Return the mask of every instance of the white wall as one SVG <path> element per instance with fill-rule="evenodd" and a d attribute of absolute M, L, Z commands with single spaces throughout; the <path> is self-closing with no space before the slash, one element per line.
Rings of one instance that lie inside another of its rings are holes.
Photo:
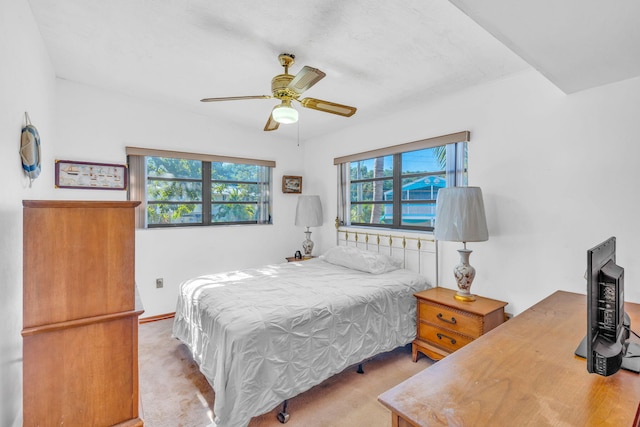
<path fill-rule="evenodd" d="M 51 114 L 54 92 L 55 76 L 27 2 L 21 0 L 0 3 L 0 57 L 2 61 L 0 68 L 0 178 L 2 183 L 0 187 L 0 308 L 3 318 L 0 325 L 0 426 L 21 425 L 22 390 L 22 338 L 20 334 L 22 327 L 22 199 L 42 199 L 53 182 L 51 167 L 47 163 L 41 175 L 33 184 L 31 188 L 22 171 L 19 153 L 21 128 L 24 124 L 24 112 L 29 112 L 32 122 L 38 129 L 43 141 L 42 154 L 46 164 L 52 155 L 52 146 L 55 142 L 52 135 L 53 119 Z"/>
<path fill-rule="evenodd" d="M 640 302 L 640 267 L 636 260 L 640 232 L 636 212 L 640 206 L 640 194 L 635 188 L 640 182 L 640 169 L 637 165 L 640 149 L 637 139 L 637 121 L 640 116 L 640 78 L 626 81 L 566 96 L 533 70 L 441 99 L 426 100 L 423 106 L 366 126 L 346 130 L 338 134 L 308 142 L 305 154 L 307 175 L 318 177 L 335 175 L 333 157 L 465 130 L 471 130 L 469 149 L 469 185 L 482 187 L 487 211 L 490 239 L 486 242 L 467 244 L 474 251 L 470 262 L 478 269 L 472 292 L 509 302 L 508 311 L 516 314 L 558 289 L 585 293 L 586 250 L 612 235 L 618 238 L 618 262 L 625 268 L 626 300 Z M 451 272 L 458 259 L 456 249 L 461 245 L 445 242 L 441 246 L 441 286 L 456 288 Z M 315 179 L 313 188 L 328 204 L 324 211 L 336 212 L 334 179 Z M 325 227 L 322 233 L 322 251 L 333 243 L 333 230 Z"/>
<path fill-rule="evenodd" d="M 293 225 L 297 196 L 281 192 L 281 175 L 303 175 L 302 160 L 303 145 L 280 139 L 277 133 L 266 133 L 261 129 L 250 132 L 231 127 L 206 117 L 179 111 L 169 107 L 58 79 L 56 101 L 56 127 L 57 139 L 63 142 L 56 151 L 57 159 L 65 159 L 114 163 L 126 163 L 125 146 L 132 146 L 272 160 L 276 161 L 273 177 L 273 225 L 204 227 L 140 230 L 136 232 L 136 279 L 145 311 L 142 318 L 174 312 L 179 282 L 196 275 L 265 264 L 284 262 L 284 257 L 292 255 L 304 237 L 302 230 Z M 126 192 L 58 189 L 52 192 L 51 197 L 70 199 L 105 199 L 126 200 Z M 156 289 L 155 278 L 164 278 L 164 288 Z"/>

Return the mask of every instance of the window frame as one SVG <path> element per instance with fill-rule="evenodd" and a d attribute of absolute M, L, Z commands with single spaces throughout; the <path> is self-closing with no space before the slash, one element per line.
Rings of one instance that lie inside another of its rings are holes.
<path fill-rule="evenodd" d="M 265 225 L 272 224 L 272 198 L 274 161 L 180 152 L 132 147 L 127 147 L 127 152 L 131 184 L 128 193 L 128 200 L 137 200 L 142 203 L 136 208 L 136 227 L 146 229 L 215 226 L 236 225 Z M 147 184 L 150 179 L 156 181 L 183 182 L 192 182 L 199 183 L 201 187 L 200 201 L 148 201 Z M 158 177 L 148 178 L 147 173 L 147 157 L 168 158 L 182 160 L 196 160 L 201 162 L 201 178 L 166 178 Z M 199 222 L 172 223 L 152 224 L 148 223 L 147 209 L 152 204 L 201 204 L 201 217 Z M 257 201 L 214 201 L 212 197 L 212 191 L 216 183 L 257 185 L 263 188 Z M 213 179 L 212 172 L 212 164 L 216 162 L 255 166 L 263 168 L 256 181 L 246 181 L 222 179 Z M 256 205 L 261 213 L 256 219 L 245 221 L 216 221 L 212 220 L 213 205 L 235 205 Z"/>
<path fill-rule="evenodd" d="M 421 204 L 427 205 L 431 204 L 435 205 L 436 200 L 428 199 L 411 200 L 403 198 L 403 179 L 414 177 L 445 176 L 446 187 L 467 185 L 467 144 L 470 139 L 470 133 L 466 131 L 384 148 L 338 158 L 334 159 L 334 164 L 338 166 L 338 224 L 353 227 L 366 227 L 433 232 L 434 227 L 430 226 L 403 224 L 403 206 Z M 373 160 L 392 155 L 392 185 L 393 197 L 392 201 L 384 200 L 363 200 L 352 202 L 351 197 L 351 186 L 353 182 L 360 183 L 388 180 L 389 177 L 375 177 L 351 180 L 351 163 L 359 161 Z M 441 146 L 446 148 L 446 165 L 445 170 L 403 174 L 402 167 L 402 154 Z M 351 222 L 351 206 L 383 205 L 392 205 L 393 222 L 389 224 L 358 222 Z"/>

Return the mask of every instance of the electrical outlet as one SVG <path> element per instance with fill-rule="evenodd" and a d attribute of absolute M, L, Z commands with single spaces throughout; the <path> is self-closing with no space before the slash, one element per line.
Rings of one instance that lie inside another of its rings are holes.
<path fill-rule="evenodd" d="M 156 281 L 156 288 L 163 288 L 163 278 L 157 278 Z"/>

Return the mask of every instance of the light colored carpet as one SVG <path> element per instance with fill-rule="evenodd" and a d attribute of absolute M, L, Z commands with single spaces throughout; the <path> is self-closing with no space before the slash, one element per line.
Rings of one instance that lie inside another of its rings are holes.
<path fill-rule="evenodd" d="M 252 419 L 248 427 L 294 427 L 298 426 L 315 427 L 351 426 L 356 427 L 391 427 L 390 412 L 376 400 L 378 395 L 431 365 L 432 361 L 422 355 L 415 364 L 411 360 L 410 345 L 375 357 L 364 364 L 365 374 L 356 374 L 356 366 L 348 368 L 306 392 L 288 401 L 289 422 L 283 425 L 277 421 L 277 414 L 281 409 L 281 405 L 270 412 Z M 206 427 L 212 424 L 213 391 L 193 361 L 186 347 L 171 336 L 173 318 L 139 325 L 139 355 L 140 389 L 145 426 L 150 427 Z"/>

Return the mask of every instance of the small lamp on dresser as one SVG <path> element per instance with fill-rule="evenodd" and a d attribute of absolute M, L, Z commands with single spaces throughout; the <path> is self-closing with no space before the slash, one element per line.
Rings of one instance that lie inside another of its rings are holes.
<path fill-rule="evenodd" d="M 301 225 L 307 227 L 305 232 L 306 238 L 303 244 L 303 258 L 311 258 L 314 245 L 313 241 L 310 238 L 311 232 L 308 227 L 315 226 L 321 226 L 323 221 L 322 212 L 322 206 L 319 196 L 315 195 L 301 195 L 298 199 L 296 211 L 295 223 L 296 227 Z"/>
<path fill-rule="evenodd" d="M 436 240 L 463 242 L 464 248 L 458 250 L 460 257 L 460 263 L 454 268 L 454 272 L 459 290 L 453 297 L 461 301 L 474 301 L 475 297 L 469 292 L 476 272 L 474 267 L 469 264 L 469 258 L 472 251 L 466 248 L 466 242 L 488 241 L 488 232 L 481 188 L 477 187 L 449 187 L 440 190 L 437 197 L 436 208 L 436 221 L 433 235 Z"/>

